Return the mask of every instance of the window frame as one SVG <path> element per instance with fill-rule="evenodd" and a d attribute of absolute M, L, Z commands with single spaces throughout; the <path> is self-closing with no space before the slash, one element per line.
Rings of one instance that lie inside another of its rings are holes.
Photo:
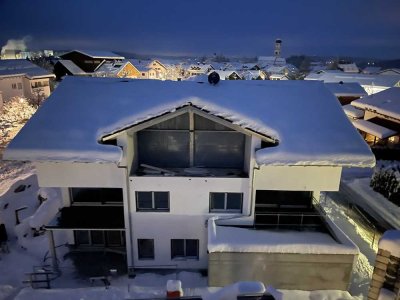
<path fill-rule="evenodd" d="M 242 213 L 243 209 L 243 193 L 237 192 L 210 192 L 209 195 L 209 213 Z M 228 194 L 240 194 L 241 198 L 240 207 L 240 209 L 229 209 L 227 208 L 228 204 Z M 213 198 L 212 195 L 215 194 L 224 194 L 224 208 L 222 209 L 213 209 L 212 206 L 212 202 Z"/>
<path fill-rule="evenodd" d="M 155 258 L 155 248 L 154 239 L 147 239 L 139 238 L 141 239 L 137 239 L 138 258 L 138 260 L 154 260 Z M 140 241 L 151 241 L 152 243 L 152 256 L 146 257 L 140 256 L 141 252 L 140 249 L 141 251 L 140 245 Z"/>
<path fill-rule="evenodd" d="M 135 191 L 136 209 L 137 212 L 170 212 L 170 195 L 169 191 Z M 139 196 L 138 198 L 139 193 L 151 193 L 152 202 L 151 204 L 151 208 L 140 208 L 139 205 Z M 155 203 L 156 205 L 155 197 L 155 193 L 167 193 L 168 200 L 167 198 L 168 207 L 166 208 L 156 208 Z"/>
<path fill-rule="evenodd" d="M 199 260 L 199 252 L 200 244 L 199 239 L 172 239 L 170 240 L 171 250 L 171 260 Z M 183 241 L 183 256 L 179 256 L 173 255 L 173 241 Z M 195 241 L 197 245 L 196 244 L 197 247 L 196 248 L 197 256 L 187 256 L 187 242 L 190 241 Z"/>

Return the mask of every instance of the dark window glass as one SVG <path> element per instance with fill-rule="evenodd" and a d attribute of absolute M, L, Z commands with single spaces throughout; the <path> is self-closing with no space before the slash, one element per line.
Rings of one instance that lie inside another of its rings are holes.
<path fill-rule="evenodd" d="M 213 210 L 224 210 L 225 208 L 225 193 L 211 193 L 211 198 L 210 209 Z"/>
<path fill-rule="evenodd" d="M 194 114 L 195 130 L 215 130 L 226 131 L 230 131 L 234 130 L 230 128 L 223 125 L 219 123 L 217 123 L 209 119 L 203 117 L 196 114 Z"/>
<path fill-rule="evenodd" d="M 118 202 L 123 203 L 123 194 L 121 188 L 70 188 L 73 203 L 74 202 L 89 202 L 104 203 L 109 202 L 114 203 Z"/>
<path fill-rule="evenodd" d="M 236 210 L 241 211 L 242 207 L 242 194 L 240 193 L 227 193 L 227 198 L 226 209 L 229 210 Z"/>
<path fill-rule="evenodd" d="M 171 242 L 171 257 L 172 259 L 176 258 L 180 258 L 185 256 L 184 244 L 184 240 L 182 239 L 172 239 Z"/>
<path fill-rule="evenodd" d="M 149 259 L 154 259 L 154 240 L 152 239 L 138 239 L 138 255 L 139 259 L 144 259 L 142 260 Z"/>
<path fill-rule="evenodd" d="M 75 243 L 78 245 L 86 245 L 90 244 L 89 237 L 89 231 L 77 230 L 75 232 Z"/>
<path fill-rule="evenodd" d="M 189 114 L 186 113 L 170 119 L 159 123 L 148 128 L 151 129 L 162 129 L 169 130 L 167 129 L 174 130 L 189 130 Z"/>
<path fill-rule="evenodd" d="M 155 209 L 169 209 L 169 193 L 167 192 L 154 192 L 154 197 Z"/>
<path fill-rule="evenodd" d="M 91 241 L 93 245 L 104 245 L 104 233 L 105 232 L 96 230 L 97 231 L 91 231 Z"/>
<path fill-rule="evenodd" d="M 112 245 L 116 246 L 117 245 L 123 245 L 122 236 L 121 231 L 106 231 L 107 240 L 107 244 L 112 246 Z"/>
<path fill-rule="evenodd" d="M 187 239 L 186 242 L 186 257 L 191 258 L 196 258 L 196 260 L 199 256 L 199 244 L 198 246 L 199 241 L 196 239 Z"/>
<path fill-rule="evenodd" d="M 152 198 L 152 192 L 138 192 L 136 193 L 137 201 L 137 209 L 153 209 Z"/>

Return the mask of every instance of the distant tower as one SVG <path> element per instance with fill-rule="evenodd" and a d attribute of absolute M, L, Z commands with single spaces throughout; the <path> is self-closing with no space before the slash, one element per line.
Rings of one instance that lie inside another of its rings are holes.
<path fill-rule="evenodd" d="M 281 48 L 282 40 L 280 39 L 276 39 L 275 42 L 275 47 L 274 54 L 276 58 L 279 58 L 281 54 Z"/>

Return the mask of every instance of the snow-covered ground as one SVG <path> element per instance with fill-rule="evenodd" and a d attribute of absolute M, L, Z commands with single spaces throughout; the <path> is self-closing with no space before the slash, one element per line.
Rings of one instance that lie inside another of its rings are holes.
<path fill-rule="evenodd" d="M 0 299 L 54 299 L 58 298 L 67 299 L 104 299 L 145 298 L 165 296 L 165 286 L 168 279 L 178 279 L 182 281 L 182 285 L 185 295 L 206 295 L 218 289 L 207 287 L 207 278 L 198 273 L 192 272 L 182 272 L 164 275 L 151 273 L 142 273 L 133 278 L 122 276 L 111 279 L 111 286 L 106 290 L 100 281 L 92 286 L 88 279 L 78 278 L 71 261 L 62 259 L 67 247 L 59 247 L 58 251 L 62 273 L 60 277 L 51 282 L 52 290 L 39 289 L 33 290 L 22 283 L 26 278 L 25 273 L 32 272 L 34 266 L 50 263 L 43 260 L 48 249 L 47 235 L 41 235 L 34 237 L 29 225 L 39 221 L 44 215 L 36 213 L 40 204 L 37 197 L 39 191 L 35 170 L 30 163 L 14 163 L 1 161 L 0 178 L 0 222 L 5 223 L 9 237 L 10 254 L 0 253 Z M 377 235 L 373 244 L 372 240 L 373 236 L 368 228 L 360 225 L 349 212 L 341 193 L 327 193 L 322 205 L 330 219 L 334 221 L 359 248 L 361 252 L 353 276 L 349 293 L 340 291 L 289 291 L 275 290 L 269 286 L 269 290 L 279 299 L 361 299 L 366 298 L 369 283 L 372 273 L 377 247 Z M 21 225 L 15 226 L 15 219 L 14 210 L 24 206 L 28 208 L 20 212 Z M 55 244 L 63 244 L 64 239 L 63 235 L 57 235 Z M 54 194 L 49 196 L 57 200 L 56 191 L 46 191 Z M 26 186 L 23 190 L 17 193 L 14 191 L 21 186 Z M 37 216 L 35 220 L 31 215 Z"/>

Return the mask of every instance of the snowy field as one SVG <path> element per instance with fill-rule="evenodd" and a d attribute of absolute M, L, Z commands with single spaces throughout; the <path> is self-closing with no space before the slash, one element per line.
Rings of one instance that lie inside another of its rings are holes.
<path fill-rule="evenodd" d="M 52 206 L 44 201 L 41 208 L 37 196 L 39 190 L 34 168 L 28 163 L 13 163 L 1 161 L 0 186 L 0 222 L 5 223 L 9 237 L 10 254 L 0 253 L 0 299 L 55 299 L 59 297 L 63 299 L 141 299 L 165 296 L 165 286 L 168 279 L 181 279 L 184 294 L 188 296 L 197 295 L 209 295 L 218 289 L 207 287 L 207 278 L 198 273 L 192 272 L 182 272 L 164 275 L 149 273 L 138 274 L 134 279 L 124 276 L 111 278 L 111 287 L 106 290 L 101 282 L 91 284 L 88 279 L 77 276 L 71 260 L 62 260 L 63 254 L 67 252 L 64 246 L 57 249 L 60 261 L 62 275 L 51 282 L 52 290 L 39 289 L 33 290 L 21 282 L 27 279 L 25 273 L 32 272 L 34 266 L 39 266 L 50 263 L 45 257 L 48 250 L 48 243 L 46 235 L 33 236 L 32 225 L 40 227 L 40 222 L 44 222 L 48 216 L 42 212 L 45 204 L 52 209 L 59 206 L 57 193 L 53 191 L 44 191 L 52 194 L 51 198 L 56 199 Z M 339 193 L 327 193 L 322 205 L 328 215 L 358 246 L 361 252 L 353 276 L 349 292 L 335 291 L 281 291 L 268 288 L 279 299 L 366 299 L 369 283 L 372 273 L 377 247 L 377 241 L 372 242 L 370 232 L 349 217 L 347 209 L 339 198 L 343 196 Z M 16 226 L 14 210 L 24 206 L 28 207 L 20 212 L 21 224 Z M 63 244 L 65 238 L 59 234 L 56 238 L 56 244 Z"/>

